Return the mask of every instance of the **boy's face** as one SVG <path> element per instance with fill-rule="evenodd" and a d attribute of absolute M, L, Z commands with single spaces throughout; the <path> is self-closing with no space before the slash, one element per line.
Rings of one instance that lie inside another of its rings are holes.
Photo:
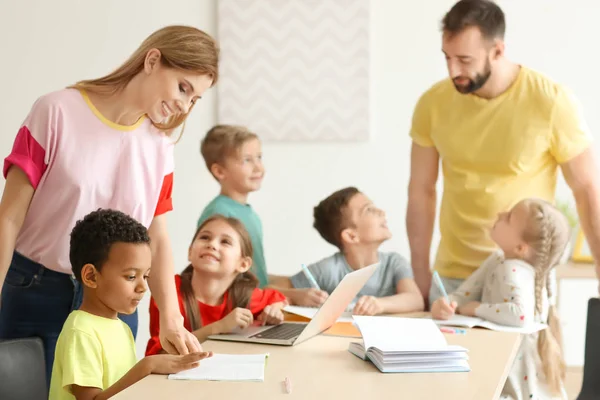
<path fill-rule="evenodd" d="M 345 211 L 348 218 L 350 218 L 352 230 L 355 236 L 356 241 L 363 244 L 381 243 L 388 239 L 392 236 L 387 224 L 385 212 L 375 206 L 367 196 L 359 192 L 352 197 L 349 202 Z"/>
<path fill-rule="evenodd" d="M 222 220 L 215 220 L 206 224 L 197 235 L 189 250 L 188 259 L 195 269 L 214 276 L 223 277 L 231 277 L 246 271 L 250 268 L 252 262 L 249 257 L 242 257 L 240 238 L 238 234 L 229 224 Z"/>
<path fill-rule="evenodd" d="M 95 273 L 95 282 L 91 283 L 94 287 L 96 297 L 108 308 L 122 314 L 133 314 L 147 289 L 147 279 L 151 265 L 151 250 L 149 244 L 114 243 L 110 249 L 108 258 L 100 271 Z"/>
<path fill-rule="evenodd" d="M 217 176 L 222 185 L 226 185 L 239 193 L 248 193 L 259 190 L 261 186 L 265 171 L 262 161 L 262 153 L 261 144 L 258 139 L 250 139 L 241 146 L 238 153 L 229 157 L 225 161 L 225 165 L 219 168 L 220 176 Z"/>

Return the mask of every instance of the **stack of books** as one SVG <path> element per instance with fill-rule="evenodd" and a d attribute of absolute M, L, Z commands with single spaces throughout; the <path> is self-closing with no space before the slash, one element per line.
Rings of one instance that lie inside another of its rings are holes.
<path fill-rule="evenodd" d="M 354 342 L 349 345 L 348 351 L 364 360 L 371 361 L 381 372 L 388 373 L 443 372 L 470 372 L 470 367 L 468 361 L 468 350 L 460 346 L 448 345 L 444 336 L 434 321 L 430 319 L 404 318 L 377 316 L 354 316 L 355 324 L 362 334 L 363 342 Z"/>

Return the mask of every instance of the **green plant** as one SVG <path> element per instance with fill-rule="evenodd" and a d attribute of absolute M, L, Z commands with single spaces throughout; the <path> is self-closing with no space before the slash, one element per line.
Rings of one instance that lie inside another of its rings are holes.
<path fill-rule="evenodd" d="M 571 228 L 575 228 L 577 226 L 579 222 L 578 220 L 578 216 L 576 212 L 568 201 L 557 200 L 556 202 L 556 206 L 567 218 L 571 227 Z"/>

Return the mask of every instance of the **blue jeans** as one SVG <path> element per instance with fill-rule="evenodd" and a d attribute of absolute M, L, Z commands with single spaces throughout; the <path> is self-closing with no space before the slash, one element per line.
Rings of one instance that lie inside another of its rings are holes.
<path fill-rule="evenodd" d="M 32 337 L 40 337 L 44 344 L 47 382 L 49 387 L 56 343 L 64 323 L 71 311 L 79 308 L 82 300 L 82 292 L 80 284 L 69 275 L 50 270 L 14 251 L 11 264 L 2 289 L 2 298 L 0 304 L 0 339 L 10 339 Z M 135 339 L 137 332 L 138 318 L 137 311 L 131 315 L 119 316 L 131 329 Z"/>

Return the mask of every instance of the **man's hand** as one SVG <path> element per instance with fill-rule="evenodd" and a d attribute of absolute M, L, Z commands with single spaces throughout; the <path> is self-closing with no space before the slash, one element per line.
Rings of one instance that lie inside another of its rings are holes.
<path fill-rule="evenodd" d="M 289 296 L 292 303 L 299 306 L 312 307 L 320 307 L 325 301 L 328 297 L 328 293 L 319 289 L 311 288 L 306 289 L 295 289 Z"/>
<path fill-rule="evenodd" d="M 429 294 L 431 286 L 432 280 L 432 273 L 430 269 L 421 268 L 414 270 L 414 278 L 417 285 L 424 299 L 426 307 L 426 309 L 429 301 Z"/>
<path fill-rule="evenodd" d="M 357 315 L 377 315 L 383 313 L 383 308 L 379 299 L 373 296 L 362 296 L 356 303 L 352 312 L 352 314 Z"/>
<path fill-rule="evenodd" d="M 186 355 L 192 353 L 198 353 L 202 352 L 202 347 L 196 337 L 191 332 L 187 331 L 183 325 L 183 316 L 179 319 L 174 321 L 174 320 L 161 319 L 160 324 L 160 330 L 159 337 L 162 348 L 168 353 L 176 355 Z"/>
<path fill-rule="evenodd" d="M 472 301 L 458 308 L 458 313 L 462 315 L 474 317 L 475 315 L 475 311 L 481 304 L 480 302 L 476 301 Z"/>
<path fill-rule="evenodd" d="M 431 308 L 431 312 L 433 319 L 444 320 L 449 320 L 456 312 L 457 304 L 454 300 L 450 305 L 444 297 L 438 299 L 433 303 Z"/>

